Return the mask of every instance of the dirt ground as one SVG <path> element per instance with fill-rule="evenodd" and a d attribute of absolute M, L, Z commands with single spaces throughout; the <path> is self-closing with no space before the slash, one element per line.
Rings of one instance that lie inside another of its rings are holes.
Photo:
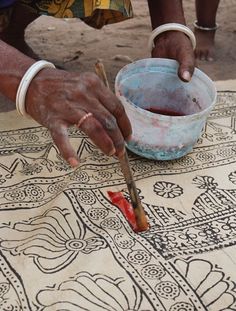
<path fill-rule="evenodd" d="M 29 26 L 26 33 L 26 38 L 28 42 L 37 54 L 41 57 L 52 61 L 58 65 L 60 65 L 69 70 L 78 71 L 84 71 L 93 70 L 94 64 L 98 58 L 102 59 L 106 67 L 110 81 L 113 81 L 118 71 L 126 64 L 132 60 L 149 57 L 147 46 L 147 41 L 151 30 L 147 4 L 147 0 L 133 0 L 135 18 L 122 23 L 107 26 L 100 30 L 95 30 L 89 27 L 79 20 L 73 19 L 57 19 L 46 17 L 41 17 Z M 216 53 L 214 62 L 208 62 L 200 61 L 197 66 L 208 74 L 214 80 L 219 80 L 236 79 L 236 0 L 225 0 L 220 3 L 217 17 L 217 21 L 220 25 L 216 35 Z M 186 17 L 188 25 L 192 28 L 192 24 L 195 18 L 194 0 L 184 0 L 184 5 Z"/>

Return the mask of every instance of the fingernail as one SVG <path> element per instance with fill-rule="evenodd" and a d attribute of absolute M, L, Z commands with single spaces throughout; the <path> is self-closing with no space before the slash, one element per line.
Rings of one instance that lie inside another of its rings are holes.
<path fill-rule="evenodd" d="M 189 72 L 188 71 L 184 71 L 182 75 L 182 78 L 186 81 L 190 81 L 191 80 L 191 76 Z"/>
<path fill-rule="evenodd" d="M 111 152 L 110 151 L 109 156 L 113 156 L 116 152 L 116 149 L 114 147 Z"/>
<path fill-rule="evenodd" d="M 212 62 L 214 59 L 212 57 L 208 57 L 208 61 Z"/>
<path fill-rule="evenodd" d="M 69 163 L 71 167 L 77 167 L 79 164 L 79 162 L 76 158 L 72 157 L 68 159 L 68 163 Z"/>

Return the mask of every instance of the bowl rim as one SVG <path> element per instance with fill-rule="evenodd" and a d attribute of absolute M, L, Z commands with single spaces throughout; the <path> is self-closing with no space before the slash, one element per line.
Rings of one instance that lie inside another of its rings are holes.
<path fill-rule="evenodd" d="M 125 98 L 126 101 L 130 104 L 132 108 L 137 110 L 147 115 L 148 116 L 152 116 L 156 115 L 160 119 L 166 120 L 171 118 L 180 119 L 189 119 L 194 118 L 195 120 L 196 116 L 197 116 L 201 117 L 203 114 L 206 115 L 210 113 L 216 103 L 217 97 L 217 90 L 215 85 L 213 81 L 209 76 L 199 69 L 195 67 L 193 75 L 199 74 L 200 73 L 208 82 L 212 87 L 212 92 L 214 97 L 210 106 L 204 109 L 199 112 L 192 114 L 180 116 L 172 116 L 153 113 L 140 107 L 135 105 L 131 101 L 121 94 L 120 94 L 118 86 L 118 80 L 123 72 L 125 71 L 131 66 L 138 63 L 142 63 L 150 61 L 155 62 L 155 61 L 159 62 L 163 62 L 163 63 L 172 65 L 171 67 L 178 69 L 178 63 L 176 60 L 165 58 L 143 58 L 145 59 L 140 59 L 126 65 L 120 69 L 116 76 L 115 81 L 115 93 L 118 98 Z M 182 82 L 185 83 L 190 83 L 188 82 Z"/>

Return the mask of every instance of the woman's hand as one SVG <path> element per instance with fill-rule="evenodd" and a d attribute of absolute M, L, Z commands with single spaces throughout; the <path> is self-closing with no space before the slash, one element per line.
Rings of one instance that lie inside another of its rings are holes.
<path fill-rule="evenodd" d="M 89 136 L 94 143 L 107 155 L 115 155 L 120 156 L 124 151 L 124 142 L 131 134 L 131 125 L 122 104 L 112 92 L 108 90 L 96 74 L 90 73 L 70 73 L 62 70 L 52 69 L 44 69 L 33 79 L 28 90 L 26 100 L 26 107 L 27 113 L 39 123 L 48 128 L 55 143 L 64 159 L 69 162 L 71 166 L 78 166 L 78 158 L 69 141 L 67 130 L 69 126 L 80 124 L 80 120 L 85 120 L 81 122 L 80 129 Z M 90 113 L 88 118 L 82 119 L 87 113 Z"/>
<path fill-rule="evenodd" d="M 177 31 L 169 31 L 163 33 L 155 39 L 155 46 L 152 52 L 153 57 L 167 58 L 176 59 L 179 63 L 179 67 L 178 74 L 181 80 L 188 82 L 191 78 L 194 71 L 195 61 L 194 54 L 191 41 L 189 39 L 184 33 Z M 182 2 L 182 0 L 148 0 L 149 9 L 151 18 L 152 28 L 154 29 L 158 27 L 167 23 L 177 23 L 185 25 L 185 20 Z"/>
<path fill-rule="evenodd" d="M 195 59 L 192 44 L 188 37 L 184 33 L 176 31 L 169 31 L 162 34 L 156 38 L 155 42 L 155 46 L 152 52 L 152 57 L 169 58 L 177 60 L 179 63 L 179 67 L 178 74 L 180 79 L 186 82 L 190 81 L 194 71 L 195 63 Z"/>

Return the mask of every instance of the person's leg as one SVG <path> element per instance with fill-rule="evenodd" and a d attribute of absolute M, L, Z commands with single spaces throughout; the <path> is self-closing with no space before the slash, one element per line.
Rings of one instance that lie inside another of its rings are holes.
<path fill-rule="evenodd" d="M 216 25 L 216 16 L 219 3 L 220 0 L 196 0 L 196 7 L 197 25 L 201 27 L 213 29 Z M 197 46 L 195 52 L 195 58 L 203 60 L 212 61 L 214 54 L 214 44 L 215 34 L 216 30 L 205 30 L 199 29 L 195 27 L 195 34 L 197 41 Z"/>
<path fill-rule="evenodd" d="M 23 53 L 33 58 L 38 59 L 37 55 L 33 51 L 27 44 L 24 39 L 25 30 L 28 25 L 39 16 L 36 13 L 32 12 L 24 6 L 19 2 L 15 2 L 17 3 L 11 8 L 5 9 L 6 13 L 4 18 L 2 12 L 2 19 L 4 22 L 0 30 L 0 39 L 10 45 L 14 47 Z M 1 11 L 4 12 L 4 10 Z"/>

